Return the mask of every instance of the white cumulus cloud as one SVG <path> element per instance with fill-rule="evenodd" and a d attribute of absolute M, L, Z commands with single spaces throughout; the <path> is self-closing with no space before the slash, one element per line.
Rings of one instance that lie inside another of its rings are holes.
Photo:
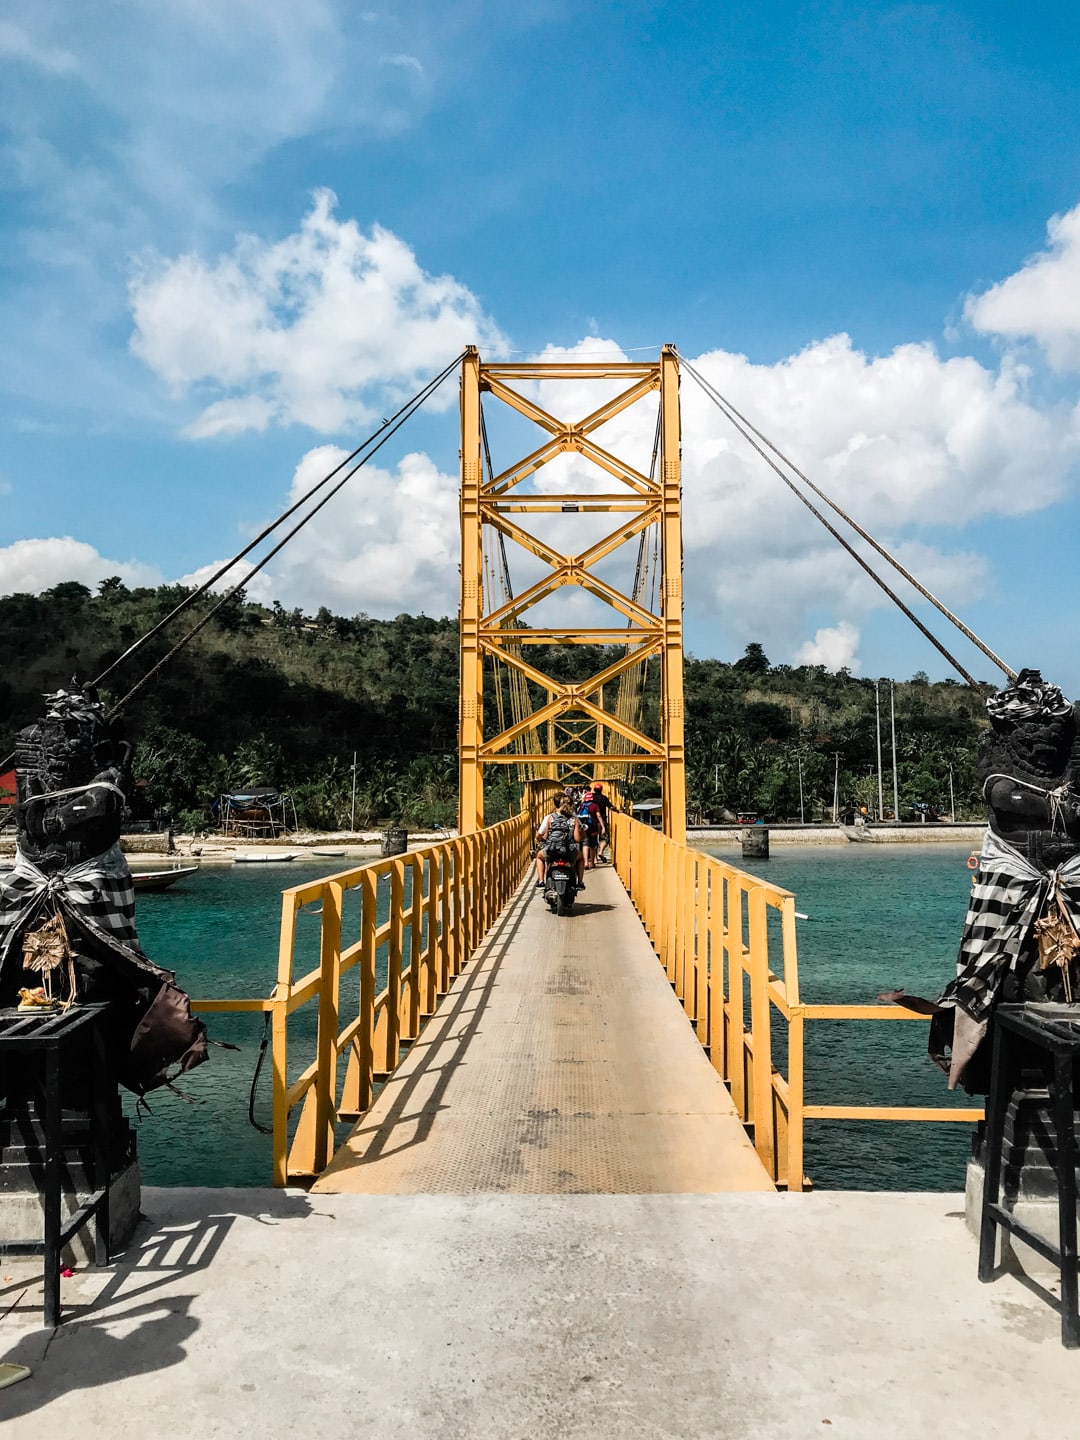
<path fill-rule="evenodd" d="M 717 350 L 695 362 L 702 373 L 832 497 L 954 608 L 973 602 L 988 583 L 986 559 L 949 541 L 973 521 L 1030 513 L 1064 496 L 1080 451 L 1080 419 L 1073 407 L 1042 407 L 1027 393 L 1025 373 L 1006 361 L 995 371 L 968 357 L 943 359 L 930 344 L 904 345 L 881 357 L 868 356 L 840 334 L 773 365 L 754 364 L 745 357 Z M 689 604 L 703 613 L 715 608 L 735 633 L 762 638 L 790 654 L 806 636 L 808 611 L 860 625 L 870 610 L 891 603 L 750 448 L 687 375 L 683 380 L 685 544 Z M 868 557 L 906 600 L 912 590 L 876 557 Z"/>
<path fill-rule="evenodd" d="M 153 586 L 162 583 L 163 576 L 157 569 L 133 560 L 122 562 L 103 557 L 91 544 L 68 537 L 21 539 L 0 549 L 0 594 L 38 593 L 64 581 L 79 581 L 92 588 L 103 579 L 116 574 L 130 586 Z"/>
<path fill-rule="evenodd" d="M 943 358 L 931 343 L 901 345 L 883 356 L 868 355 L 841 333 L 772 364 L 755 363 L 743 355 L 715 349 L 690 363 L 947 604 L 962 610 L 983 594 L 993 579 L 987 559 L 959 539 L 970 522 L 1040 510 L 1066 495 L 1080 451 L 1080 415 L 1070 406 L 1046 406 L 1029 391 L 1029 373 L 1007 358 L 994 369 L 970 357 Z M 838 642 L 861 628 L 870 612 L 892 603 L 783 485 L 684 370 L 681 383 L 685 585 L 688 614 L 699 624 L 716 616 L 728 637 L 762 640 L 776 656 L 791 659 L 821 628 L 845 664 Z M 655 405 L 640 404 L 597 431 L 596 441 L 647 470 L 654 437 Z M 598 404 L 599 386 L 547 382 L 536 391 L 540 402 L 565 419 L 579 419 Z M 537 478 L 542 488 L 612 488 L 581 456 L 562 457 Z M 906 602 L 925 605 L 904 581 L 860 541 L 854 543 Z M 591 336 L 558 355 L 621 358 L 616 346 Z M 494 455 L 496 470 L 514 457 Z"/>
<path fill-rule="evenodd" d="M 862 665 L 856 657 L 860 636 L 859 629 L 845 620 L 833 627 L 822 627 L 817 630 L 813 639 L 804 643 L 796 654 L 796 663 L 803 665 L 820 665 L 831 671 L 837 671 L 844 667 L 857 675 Z"/>
<path fill-rule="evenodd" d="M 458 510 L 458 477 L 441 471 L 427 455 L 416 453 L 404 456 L 393 471 L 369 464 L 354 476 L 272 561 L 267 574 L 273 596 L 290 607 L 298 605 L 312 612 L 323 604 L 340 615 L 363 611 L 384 616 L 408 611 L 440 615 L 456 611 L 459 553 Z M 293 503 L 344 460 L 346 451 L 325 444 L 308 452 L 298 464 L 287 500 Z"/>
<path fill-rule="evenodd" d="M 470 343 L 479 343 L 488 353 L 505 347 L 505 341 L 474 295 L 453 277 L 427 274 L 407 244 L 380 225 L 365 233 L 354 220 L 337 220 L 333 193 L 321 190 L 297 232 L 276 243 L 241 236 L 232 252 L 209 261 L 196 254 L 147 261 L 132 280 L 133 350 L 174 389 L 215 396 L 188 428 L 195 437 L 265 428 L 268 423 L 303 424 L 326 434 L 377 417 L 387 395 L 405 397 Z M 443 407 L 452 403 L 452 392 L 439 398 Z"/>
<path fill-rule="evenodd" d="M 237 563 L 224 573 L 218 581 L 210 587 L 210 593 L 224 593 L 238 584 L 243 586 L 247 600 L 269 605 L 275 597 L 272 583 L 266 571 L 262 569 L 252 577 L 253 564 L 245 560 Z M 180 577 L 179 583 L 190 588 L 198 588 L 218 572 L 231 557 L 222 557 Z"/>
<path fill-rule="evenodd" d="M 1020 270 L 978 295 L 968 297 L 964 316 L 977 331 L 1011 340 L 1033 340 L 1044 350 L 1051 365 L 1060 370 L 1080 367 L 1080 205 L 1064 214 L 1052 217 L 1047 226 L 1049 247 L 1028 260 Z"/>

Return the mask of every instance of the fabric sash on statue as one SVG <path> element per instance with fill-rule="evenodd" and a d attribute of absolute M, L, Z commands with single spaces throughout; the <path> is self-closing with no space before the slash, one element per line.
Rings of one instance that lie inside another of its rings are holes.
<path fill-rule="evenodd" d="M 50 909 L 50 901 L 70 918 L 104 944 L 149 965 L 141 950 L 135 924 L 135 896 L 130 870 L 118 843 L 105 852 L 54 875 L 45 875 L 19 850 L 12 870 L 0 877 L 0 971 L 4 968 L 14 943 L 43 911 Z"/>
<path fill-rule="evenodd" d="M 949 1073 L 949 1088 L 954 1089 L 986 1034 L 989 1021 L 1007 974 L 1029 956 L 1036 943 L 1033 925 L 1046 911 L 1054 893 L 1074 927 L 1080 926 L 1080 854 L 1073 857 L 1053 871 L 1040 871 L 1025 856 L 989 829 L 985 835 L 958 956 L 956 976 L 943 993 L 937 1006 L 953 1013 L 948 1062 L 942 1052 L 943 1033 L 938 1020 L 931 1024 L 930 1054 Z"/>
<path fill-rule="evenodd" d="M 97 959 L 108 967 L 114 991 L 124 1002 L 111 1008 L 113 1032 L 119 1047 L 114 1057 L 119 1082 L 140 1096 L 161 1085 L 170 1085 L 175 1074 L 188 1071 L 208 1058 L 205 1025 L 192 1015 L 187 995 L 176 985 L 174 974 L 155 965 L 141 950 L 135 925 L 135 895 L 128 864 L 118 843 L 105 852 L 51 876 L 44 873 L 19 851 L 14 868 L 0 879 L 0 978 L 11 988 L 10 967 L 22 965 L 21 937 L 40 919 L 60 911 L 74 940 L 81 934 L 85 946 L 98 941 Z"/>

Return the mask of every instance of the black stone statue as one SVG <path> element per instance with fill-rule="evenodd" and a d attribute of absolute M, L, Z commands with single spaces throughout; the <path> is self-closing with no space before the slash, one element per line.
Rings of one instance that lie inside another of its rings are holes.
<path fill-rule="evenodd" d="M 50 693 L 42 719 L 18 733 L 16 751 L 18 847 L 14 869 L 0 878 L 0 1006 L 108 1002 L 108 1028 L 115 1072 L 123 1085 L 141 1095 L 206 1059 L 205 1027 L 191 1015 L 188 999 L 175 983 L 175 975 L 153 964 L 141 950 L 135 925 L 135 900 L 130 871 L 119 845 L 131 752 L 91 688 Z"/>
<path fill-rule="evenodd" d="M 978 771 L 987 805 L 988 826 L 974 882 L 954 978 L 939 1000 L 931 1026 L 930 1053 L 949 1073 L 950 1089 L 960 1082 L 968 1091 L 984 1092 L 988 1083 L 988 1046 L 984 1044 L 993 1010 L 999 1001 L 1080 1003 L 1080 745 L 1076 708 L 1036 670 L 1023 670 L 1012 685 L 986 701 L 991 726 L 980 743 Z"/>

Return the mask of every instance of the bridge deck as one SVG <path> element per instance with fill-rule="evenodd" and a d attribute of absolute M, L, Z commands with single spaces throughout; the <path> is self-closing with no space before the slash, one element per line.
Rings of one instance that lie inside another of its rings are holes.
<path fill-rule="evenodd" d="M 736 1115 L 731 1099 L 691 1032 L 628 897 L 613 870 L 590 871 L 587 891 L 572 917 L 553 917 L 530 881 L 519 891 L 376 1101 L 313 1188 L 321 1193 L 682 1193 L 773 1189 Z"/>

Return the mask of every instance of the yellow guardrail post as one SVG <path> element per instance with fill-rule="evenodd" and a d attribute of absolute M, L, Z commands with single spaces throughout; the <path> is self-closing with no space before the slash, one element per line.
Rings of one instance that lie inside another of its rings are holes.
<path fill-rule="evenodd" d="M 287 1033 L 288 1003 L 291 994 L 292 968 L 296 907 L 294 896 L 287 892 L 282 895 L 277 976 L 271 1020 L 271 1033 L 273 1184 L 280 1187 L 287 1183 L 288 1117 L 288 1037 Z"/>
<path fill-rule="evenodd" d="M 766 896 L 761 886 L 751 886 L 747 893 L 747 908 L 751 1011 L 752 1081 L 755 1149 L 770 1175 L 776 1177 L 776 1151 L 773 1117 L 771 1035 Z"/>
<path fill-rule="evenodd" d="M 363 1114 L 370 1106 L 373 1098 L 375 1059 L 375 1025 L 374 1002 L 376 990 L 376 952 L 375 933 L 377 926 L 377 875 L 371 868 L 361 874 L 360 894 L 361 900 L 361 928 L 359 1026 L 355 1042 L 355 1053 L 357 1062 L 356 1113 Z"/>

